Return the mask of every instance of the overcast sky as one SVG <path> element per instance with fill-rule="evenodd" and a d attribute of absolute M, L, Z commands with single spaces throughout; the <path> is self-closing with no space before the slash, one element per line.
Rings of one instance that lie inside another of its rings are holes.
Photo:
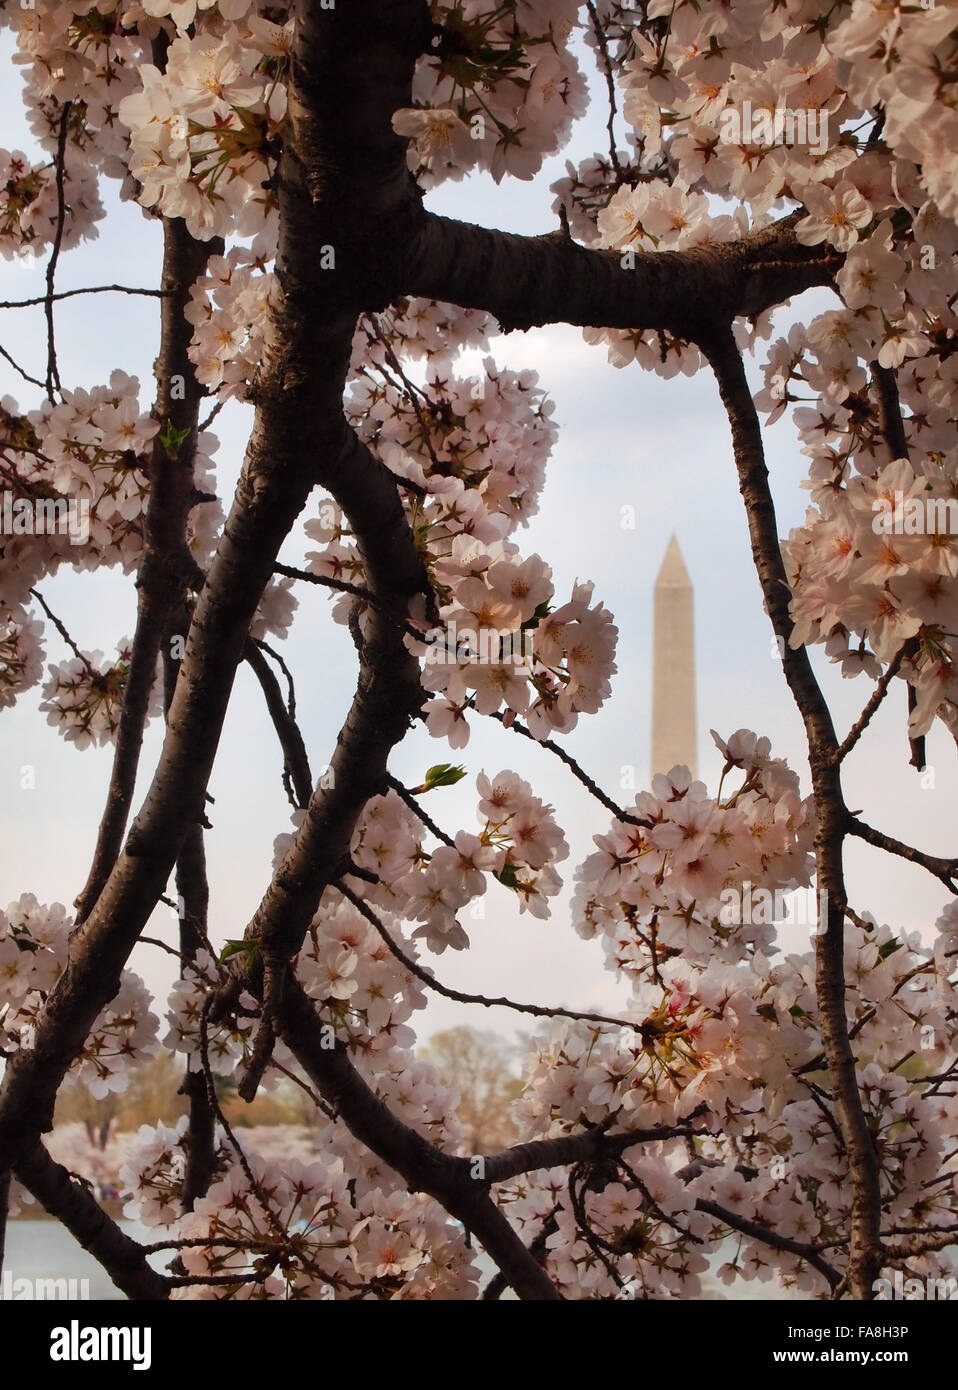
<path fill-rule="evenodd" d="M 576 578 L 590 579 L 617 619 L 620 635 L 613 698 L 597 716 L 585 717 L 564 745 L 619 800 L 623 768 L 634 768 L 639 788 L 648 782 L 652 585 L 672 530 L 679 538 L 695 588 L 700 774 L 714 792 L 722 762 L 707 733 L 747 727 L 767 735 L 809 786 L 803 732 L 782 676 L 751 560 L 726 423 L 710 374 L 666 381 L 631 367 L 618 371 L 572 327 L 553 327 L 497 338 L 492 353 L 504 367 L 534 367 L 555 403 L 560 432 L 538 516 L 515 537 L 525 553 L 538 552 L 553 566 L 560 603 Z M 77 751 L 45 723 L 36 688 L 0 718 L 0 904 L 31 890 L 40 900 L 72 903 L 86 877 L 110 771 L 111 749 Z M 280 783 L 281 757 L 255 681 L 244 667 L 239 674 L 210 787 L 211 933 L 215 942 L 241 935 L 268 883 L 274 835 L 289 828 L 289 807 Z M 583 943 L 570 928 L 565 893 L 547 923 L 517 915 L 510 892 L 494 883 L 487 894 L 485 921 L 464 920 L 473 948 L 424 959 L 452 986 L 549 1004 L 610 1008 L 619 996 L 598 942 Z M 896 688 L 846 765 L 847 799 L 873 824 L 937 854 L 955 854 L 955 747 L 939 725 L 928 739 L 935 786 L 925 789 L 908 762 L 904 686 Z M 459 754 L 419 731 L 395 751 L 390 769 L 412 786 L 434 761 L 464 761 L 470 776 L 458 786 L 430 793 L 427 809 L 448 830 L 475 829 L 475 774 L 513 767 L 557 807 L 573 851 L 561 868 L 566 884 L 609 818 L 549 753 L 474 717 L 472 742 Z M 102 296 L 69 300 L 57 308 L 59 360 L 66 387 L 102 384 L 116 367 L 140 376 L 147 410 L 159 327 L 155 300 Z M 356 659 L 346 630 L 331 623 L 325 594 L 303 587 L 293 632 L 283 650 L 297 677 L 300 717 L 315 773 L 326 766 L 353 691 Z M 576 126 L 570 148 L 532 186 L 478 175 L 428 196 L 431 209 L 516 233 L 553 231 L 549 182 L 562 174 L 565 156 L 580 160 L 605 144 L 599 113 Z M 118 203 L 109 184 L 102 191 L 110 212 L 98 238 L 61 257 L 58 289 L 111 281 L 154 287 L 159 280 L 160 232 L 134 205 Z M 83 649 L 112 652 L 118 639 L 132 635 L 136 601 L 131 581 L 105 570 L 92 574 L 64 570 L 42 590 Z M 947 895 L 934 879 L 853 842 L 848 849 L 850 901 L 894 926 L 929 930 Z M 785 418 L 766 434 L 781 535 L 802 520 L 808 497 L 798 486 L 806 470 L 792 428 Z M 42 309 L 0 313 L 0 343 L 40 377 L 46 353 Z M 228 504 L 243 455 L 251 411 L 232 404 L 216 422 L 220 491 Z M 467 1009 L 436 998 L 420 1023 L 421 1036 L 463 1020 L 509 1031 L 525 1022 L 507 1011 Z M 869 682 L 845 680 L 814 651 L 841 732 L 853 722 L 872 689 Z M 19 72 L 0 95 L 3 144 L 36 154 L 16 99 Z M 42 274 L 0 261 L 0 299 L 43 293 Z M 170 957 L 142 945 L 133 959 L 153 987 L 164 992 L 171 978 Z M 0 362 L 0 387 L 27 409 L 39 405 L 39 394 Z M 155 762 L 162 730 L 154 724 L 146 741 L 135 803 L 140 804 Z M 816 302 L 810 294 L 779 314 L 778 331 Z M 161 908 L 149 929 L 175 939 L 173 914 Z M 48 627 L 48 659 L 61 661 L 69 654 Z M 297 564 L 304 548 L 291 538 L 281 558 Z M 636 507 L 635 530 L 621 529 L 622 507 Z M 36 789 L 20 789 L 24 765 L 34 768 Z M 808 935 L 795 930 L 787 945 L 807 949 Z"/>

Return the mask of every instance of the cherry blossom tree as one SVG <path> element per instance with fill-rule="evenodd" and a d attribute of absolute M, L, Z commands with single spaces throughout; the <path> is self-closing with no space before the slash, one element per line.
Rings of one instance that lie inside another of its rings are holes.
<path fill-rule="evenodd" d="M 30 123 L 44 157 L 0 151 L 0 252 L 46 259 L 46 292 L 32 307 L 47 323 L 47 370 L 24 381 L 24 399 L 0 403 L 0 476 L 16 503 L 0 549 L 0 705 L 36 698 L 61 737 L 114 750 L 93 863 L 72 911 L 25 893 L 0 916 L 1 1206 L 37 1201 L 71 1230 L 130 1297 L 496 1298 L 508 1284 L 524 1300 L 694 1297 L 711 1259 L 728 1279 L 777 1277 L 804 1297 L 869 1299 L 883 1269 L 938 1276 L 958 1235 L 955 976 L 958 864 L 887 836 L 845 803 L 842 765 L 892 688 L 907 690 L 914 762 L 935 720 L 958 734 L 958 442 L 958 321 L 955 310 L 958 7 L 832 0 L 380 0 L 265 7 L 254 0 L 9 0 L 0 16 L 14 32 Z M 609 699 L 618 630 L 591 583 L 558 593 L 549 563 L 515 539 L 537 506 L 556 429 L 536 374 L 458 361 L 498 332 L 556 323 L 579 326 L 615 367 L 670 376 L 711 371 L 728 421 L 753 558 L 786 683 L 807 731 L 807 767 L 789 769 L 757 732 L 724 731 L 722 782 L 711 790 L 677 767 L 621 806 L 570 755 L 562 740 Z M 630 1003 L 609 1016 L 500 1000 L 539 1027 L 514 1113 L 521 1143 L 478 1156 L 464 1147 L 455 1090 L 414 1054 L 413 1020 L 432 992 L 488 1003 L 442 984 L 440 956 L 470 947 L 463 911 L 496 880 L 536 917 L 551 915 L 569 848 L 558 814 L 516 773 L 467 767 L 470 726 L 498 719 L 505 767 L 517 736 L 559 759 L 595 799 L 595 851 L 575 870 L 571 930 L 600 939 Z M 105 217 L 99 190 L 110 180 L 163 229 L 157 287 L 88 286 L 152 296 L 162 329 L 154 390 L 119 369 L 96 390 L 73 389 L 56 349 L 57 263 Z M 244 933 L 224 948 L 209 941 L 204 799 L 239 664 L 253 669 L 279 740 L 293 828 L 278 826 L 274 872 Z M 128 1068 L 163 1047 L 180 1057 L 189 1109 L 181 1124 L 141 1129 L 122 1171 L 128 1203 L 169 1257 L 160 1270 L 48 1149 L 56 1093 L 68 1076 L 100 1097 L 123 1089 Z M 608 108 L 609 142 L 554 185 L 557 228 L 534 238 L 457 222 L 429 211 L 429 189 L 462 176 L 529 179 L 573 137 L 592 63 Z M 356 645 L 357 685 L 334 750 L 309 750 L 297 723 L 281 641 L 322 589 Z M 933 932 L 903 936 L 848 901 L 842 857 L 848 836 L 921 867 L 941 883 L 943 908 Z M 113 566 L 137 586 L 136 630 L 85 652 L 46 603 L 40 584 L 59 570 Z M 317 1152 L 258 1155 L 239 1140 L 217 1100 L 216 1076 L 236 1076 L 243 1099 L 291 1076 L 316 1106 Z M 781 538 L 769 488 L 762 426 L 788 414 L 809 463 L 805 525 Z M 179 979 L 168 1002 L 154 1000 L 127 960 L 161 898 L 180 904 Z M 764 913 L 727 911 L 745 888 L 767 894 L 812 886 L 823 909 L 810 951 L 783 955 Z M 241 478 L 224 517 L 210 417 L 230 398 L 256 407 Z M 420 720 L 465 763 L 437 762 L 415 789 L 390 773 L 390 755 Z M 841 735 L 808 657 L 815 643 L 862 688 L 862 717 Z M 475 780 L 477 824 L 440 825 L 425 794 L 466 774 Z M 835 303 L 771 342 L 775 309 L 811 286 L 831 290 Z M 166 724 L 143 804 L 132 799 L 149 720 Z M 299 516 L 314 547 L 298 568 L 278 557 Z M 765 383 L 753 396 L 742 357 L 755 351 Z M 68 512 L 86 536 L 34 523 Z M 501 1272 L 482 1290 L 476 1245 Z M 897 524 L 936 503 L 931 527 Z"/>

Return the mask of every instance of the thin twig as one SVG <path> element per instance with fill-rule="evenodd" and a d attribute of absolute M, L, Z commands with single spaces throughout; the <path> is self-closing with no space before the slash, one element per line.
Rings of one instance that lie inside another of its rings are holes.
<path fill-rule="evenodd" d="M 420 803 L 400 781 L 390 774 L 387 778 L 389 785 L 430 832 L 436 838 L 449 847 L 454 847 L 454 840 L 442 830 L 422 807 Z"/>
<path fill-rule="evenodd" d="M 56 302 L 78 296 L 114 292 L 134 295 L 156 297 L 168 297 L 174 292 L 170 290 L 128 287 L 116 284 L 98 286 L 79 288 L 56 292 L 52 294 L 32 297 L 20 300 L 0 301 L 0 310 L 32 307 L 51 302 Z"/>
<path fill-rule="evenodd" d="M 621 178 L 622 171 L 618 155 L 615 131 L 615 119 L 617 112 L 617 104 L 614 77 L 607 39 L 600 20 L 595 4 L 590 0 L 587 7 L 596 41 L 602 60 L 602 65 L 607 85 L 609 104 L 609 115 L 607 125 L 609 140 L 610 161 L 616 174 Z"/>
<path fill-rule="evenodd" d="M 147 944 L 155 946 L 161 949 L 165 952 L 181 960 L 183 957 L 181 952 L 168 944 L 157 938 L 143 935 L 139 939 L 139 944 Z"/>
<path fill-rule="evenodd" d="M 208 428 L 224 408 L 227 402 L 225 398 L 217 401 L 205 418 L 197 423 L 197 433 L 201 434 Z"/>
<path fill-rule="evenodd" d="M 93 671 L 90 661 L 79 648 L 61 620 L 50 609 L 39 590 L 31 588 L 29 592 L 37 601 L 47 617 L 52 623 L 61 637 L 81 662 L 88 673 Z"/>
<path fill-rule="evenodd" d="M 842 762 L 856 745 L 883 701 L 893 678 L 897 675 L 910 645 L 906 642 L 895 655 L 886 670 L 879 679 L 871 696 L 863 709 L 861 714 L 834 755 L 835 762 Z"/>
<path fill-rule="evenodd" d="M 326 1103 L 324 1099 L 303 1079 L 295 1074 L 292 1070 L 280 1063 L 273 1057 L 270 1061 L 270 1066 L 298 1086 L 330 1121 L 336 1121 L 337 1115 L 334 1109 Z"/>
<path fill-rule="evenodd" d="M 368 602 L 375 603 L 375 597 L 368 589 L 350 582 L 312 573 L 301 569 L 286 565 L 276 561 L 273 566 L 274 572 L 289 577 L 332 589 L 351 594 Z"/>
<path fill-rule="evenodd" d="M 209 1060 L 209 1040 L 208 1035 L 209 1013 L 214 997 L 212 993 L 208 993 L 201 1011 L 199 1020 L 201 1060 L 210 1107 L 224 1131 L 235 1153 L 240 1166 L 270 1225 L 281 1240 L 285 1238 L 285 1233 L 252 1170 L 247 1157 L 223 1111 L 216 1093 L 215 1083 Z"/>
<path fill-rule="evenodd" d="M 257 646 L 274 660 L 283 674 L 287 684 L 287 695 L 286 706 L 290 717 L 295 719 L 297 706 L 294 680 L 291 670 L 280 652 L 275 649 L 262 639 L 255 639 Z"/>
<path fill-rule="evenodd" d="M 430 989 L 457 1002 L 477 1004 L 487 1007 L 501 1007 L 542 1018 L 563 1017 L 578 1021 L 603 1024 L 621 1029 L 637 1027 L 631 1020 L 592 1013 L 574 1011 L 559 1007 L 547 1007 L 516 1002 L 506 997 L 495 998 L 459 991 L 439 982 L 399 947 L 378 915 L 341 880 L 334 885 L 357 909 L 375 929 L 396 959 Z"/>
<path fill-rule="evenodd" d="M 755 1222 L 748 1220 L 709 1200 L 699 1199 L 696 1203 L 696 1209 L 714 1217 L 732 1229 L 738 1231 L 775 1249 L 793 1254 L 804 1260 L 822 1276 L 834 1292 L 842 1277 L 822 1258 L 815 1246 L 793 1240 Z"/>
<path fill-rule="evenodd" d="M 57 212 L 56 227 L 50 255 L 46 269 L 46 294 L 43 300 L 47 327 L 47 370 L 45 387 L 49 400 L 54 401 L 54 388 L 59 390 L 61 386 L 56 354 L 53 303 L 55 291 L 55 275 L 64 233 L 66 212 L 65 189 L 65 158 L 69 119 L 73 103 L 67 101 L 63 106 L 60 117 L 55 165 Z"/>
<path fill-rule="evenodd" d="M 250 638 L 246 645 L 244 656 L 260 684 L 270 717 L 278 736 L 284 757 L 284 770 L 288 778 L 287 789 L 293 793 L 289 798 L 294 810 L 304 809 L 309 804 L 313 791 L 313 780 L 306 747 L 300 730 L 284 699 L 277 679 L 258 644 Z"/>
<path fill-rule="evenodd" d="M 22 368 L 7 350 L 0 345 L 0 354 L 27 383 L 45 389 L 45 383 L 37 378 L 33 377 Z"/>
<path fill-rule="evenodd" d="M 958 885 L 955 880 L 958 875 L 958 859 L 947 859 L 927 854 L 908 845 L 883 832 L 878 831 L 855 816 L 849 816 L 847 828 L 848 833 L 874 846 L 922 867 L 940 881 L 953 893 L 958 893 Z"/>
<path fill-rule="evenodd" d="M 568 766 L 578 780 L 595 798 L 621 822 L 648 828 L 650 822 L 625 811 L 616 804 L 581 767 L 575 759 L 551 739 L 540 740 L 526 727 L 517 720 L 507 724 L 502 711 L 494 711 L 492 716 L 509 729 L 550 751 Z"/>

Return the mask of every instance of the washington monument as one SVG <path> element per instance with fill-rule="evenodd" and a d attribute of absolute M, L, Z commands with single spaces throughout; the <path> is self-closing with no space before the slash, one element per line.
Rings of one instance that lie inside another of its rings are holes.
<path fill-rule="evenodd" d="M 697 776 L 697 725 L 695 677 L 693 589 L 676 536 L 672 534 L 654 588 L 653 684 L 652 707 L 651 774 L 666 773 L 677 764 L 687 765 L 693 777 Z"/>

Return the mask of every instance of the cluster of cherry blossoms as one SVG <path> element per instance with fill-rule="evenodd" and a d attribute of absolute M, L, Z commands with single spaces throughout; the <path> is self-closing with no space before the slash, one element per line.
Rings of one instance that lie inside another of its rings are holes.
<path fill-rule="evenodd" d="M 448 370 L 446 361 L 431 363 L 424 388 L 390 375 L 390 363 L 376 364 L 377 339 L 371 339 L 372 361 L 359 367 L 346 401 L 347 417 L 390 470 L 427 490 L 429 497 L 420 503 L 422 517 L 413 512 L 415 528 L 438 533 L 426 536 L 427 543 L 464 532 L 484 541 L 498 540 L 534 515 L 544 479 L 545 466 L 557 434 L 551 418 L 554 407 L 538 384 L 537 372 L 499 369 L 491 358 L 484 360 L 482 374 L 458 379 Z"/>
<path fill-rule="evenodd" d="M 935 330 L 954 327 L 951 309 L 936 323 L 955 248 L 954 71 L 958 24 L 953 7 L 912 8 L 861 1 L 824 10 L 788 4 L 769 12 L 747 1 L 718 8 L 656 0 L 639 15 L 616 0 L 603 0 L 596 8 L 604 30 L 600 45 L 594 26 L 584 34 L 614 84 L 627 133 L 626 147 L 574 164 L 553 188 L 577 238 L 619 252 L 628 271 L 630 253 L 680 249 L 739 236 L 791 208 L 802 208 L 795 232 L 801 243 L 853 254 L 840 285 L 846 304 L 865 314 L 858 339 L 872 338 L 870 357 L 892 366 L 927 351 Z M 586 338 L 608 344 L 611 362 L 620 366 L 634 360 L 666 375 L 698 369 L 699 352 L 668 335 L 590 329 Z M 888 258 L 889 228 L 894 227 L 895 253 L 906 261 L 896 275 Z M 907 290 L 898 288 L 913 265 Z"/>
<path fill-rule="evenodd" d="M 120 1176 L 128 1196 L 126 1212 L 175 1241 L 187 1240 L 183 1264 L 197 1282 L 181 1292 L 188 1297 L 301 1298 L 475 1298 L 477 1274 L 463 1236 L 434 1202 L 408 1192 L 402 1178 L 362 1146 L 339 1121 L 318 1113 L 316 1130 L 297 1154 L 262 1154 L 243 1129 L 240 1149 L 234 1136 L 218 1137 L 216 1181 L 188 1215 L 181 1214 L 186 1167 L 185 1128 L 143 1127 Z M 299 979 L 315 1002 L 330 1047 L 344 1041 L 364 1081 L 398 1118 L 447 1151 L 456 1151 L 462 1140 L 456 1116 L 457 1096 L 438 1083 L 431 1067 L 417 1060 L 411 1050 L 416 1037 L 405 1021 L 426 1003 L 419 983 L 398 959 L 375 928 L 342 894 L 328 889 L 294 966 Z M 251 1052 L 250 999 L 240 996 L 238 1016 L 206 1025 L 204 1007 L 210 989 L 224 980 L 223 967 L 202 951 L 172 991 L 166 1045 L 189 1056 L 191 1065 L 229 1076 Z M 384 854 L 407 862 L 418 854 L 406 808 L 394 797 L 370 806 L 359 838 L 382 869 Z M 281 1043 L 265 1081 L 296 1064 Z M 390 813 L 406 818 L 407 844 L 390 833 Z M 384 912 L 383 930 L 398 933 L 398 924 Z M 284 851 L 291 836 L 277 841 L 277 855 Z M 415 961 L 415 944 L 403 943 L 406 953 Z M 204 1274 L 222 1282 L 202 1284 Z"/>
<path fill-rule="evenodd" d="M 580 713 L 594 713 L 609 695 L 617 632 L 607 608 L 592 601 L 592 585 L 577 583 L 570 601 L 554 609 L 551 570 L 536 554 L 525 558 L 507 536 L 534 514 L 555 432 L 551 410 L 533 372 L 499 371 L 488 358 L 481 376 L 457 380 L 444 365 L 432 362 L 423 388 L 405 378 L 393 345 L 398 330 L 407 345 L 406 327 L 392 322 L 392 334 L 369 322 L 364 330 L 370 358 L 359 366 L 346 410 L 356 429 L 388 467 L 417 488 L 406 502 L 410 523 L 431 580 L 434 598 L 429 611 L 421 598 L 414 603 L 410 621 L 421 637 L 409 636 L 410 649 L 425 660 L 423 683 L 435 696 L 428 717 L 429 730 L 459 749 L 469 740 L 468 712 L 522 714 L 537 737 L 573 730 Z M 307 555 L 311 571 L 334 580 L 362 581 L 362 561 L 336 506 L 324 502 L 305 532 L 324 547 Z M 334 610 L 341 621 L 347 621 L 353 601 L 345 597 Z"/>
<path fill-rule="evenodd" d="M 433 953 L 465 948 L 470 943 L 460 917 L 485 894 L 492 879 L 514 894 L 519 910 L 542 920 L 550 916 L 550 901 L 560 890 L 563 883 L 554 866 L 568 856 L 568 846 L 551 807 L 535 796 L 528 782 L 504 770 L 491 778 L 484 773 L 477 774 L 479 834 L 461 830 L 431 851 L 426 849 L 424 824 L 394 790 L 371 799 L 364 808 L 353 835 L 350 856 L 357 868 L 374 881 L 364 885 L 364 899 L 381 913 L 381 923 L 397 939 L 401 922 L 415 923 L 413 940 L 421 939 Z M 380 967 L 384 962 L 382 938 L 331 888 L 321 905 L 323 932 L 314 920 L 311 946 L 300 957 L 301 966 L 315 972 L 302 978 L 312 994 L 334 987 L 332 996 L 348 1000 L 351 1013 L 367 992 L 357 970 L 355 945 L 348 944 L 358 932 L 365 951 Z M 409 973 L 399 970 L 390 993 L 403 992 L 417 1008 L 421 998 Z M 423 792 L 461 779 L 462 771 L 437 765 L 437 780 L 424 784 Z M 289 833 L 276 838 L 274 868 L 279 868 L 296 837 Z M 378 1016 L 373 1026 L 388 1032 L 406 1018 Z M 387 1008 L 384 980 L 377 976 L 375 996 Z M 343 942 L 337 946 L 341 930 L 348 930 Z M 406 946 L 415 960 L 415 946 Z"/>
<path fill-rule="evenodd" d="M 563 885 L 554 865 L 568 856 L 567 842 L 554 817 L 553 808 L 534 795 L 528 782 L 505 770 L 492 779 L 482 772 L 477 776 L 479 834 L 459 830 L 454 839 L 426 854 L 418 841 L 423 831 L 416 818 L 411 817 L 396 794 L 374 799 L 365 810 L 354 838 L 352 857 L 359 867 L 375 873 L 381 881 L 368 893 L 368 899 L 403 919 L 419 923 L 412 936 L 423 939 L 433 953 L 466 947 L 469 939 L 457 914 L 485 893 L 491 877 L 514 893 L 520 910 L 542 919 L 550 916 L 550 900 Z"/>
<path fill-rule="evenodd" d="M 916 693 L 908 730 L 914 738 L 926 733 L 937 715 L 951 728 L 958 728 L 958 651 L 954 634 L 958 631 L 958 450 L 940 458 L 923 458 L 919 467 L 903 458 L 818 492 L 818 506 L 810 509 L 804 526 L 792 532 L 785 547 L 792 589 L 793 643 L 824 642 L 831 659 L 841 662 L 845 675 L 863 670 L 876 677 L 883 663 L 899 662 L 899 671 Z"/>
<path fill-rule="evenodd" d="M 520 0 L 508 6 L 490 0 L 433 0 L 430 11 L 443 32 L 417 65 L 412 92 L 415 105 L 393 114 L 393 130 L 409 140 L 409 163 L 424 188 L 449 179 L 460 179 L 472 168 L 487 169 L 498 182 L 506 175 L 530 180 L 547 157 L 566 141 L 573 121 L 586 110 L 586 84 L 567 39 L 578 22 L 580 7 L 576 0 Z"/>
<path fill-rule="evenodd" d="M 0 254 L 6 259 L 35 257 L 49 249 L 55 238 L 59 220 L 56 170 L 53 161 L 33 162 L 22 152 L 0 149 Z M 66 166 L 64 173 L 64 198 L 71 215 L 64 225 L 60 246 L 67 251 L 83 237 L 95 235 L 95 222 L 103 215 L 94 175 L 78 162 Z"/>
<path fill-rule="evenodd" d="M 223 1135 L 218 1136 L 217 1158 L 220 1175 L 185 1216 L 181 1204 L 186 1165 L 184 1121 L 176 1129 L 143 1127 L 120 1174 L 127 1196 L 126 1211 L 175 1246 L 188 1241 L 180 1253 L 186 1271 L 197 1281 L 177 1294 L 184 1298 L 303 1299 L 390 1299 L 475 1298 L 478 1276 L 464 1234 L 450 1224 L 440 1206 L 430 1199 L 411 1194 L 398 1184 L 340 1126 L 330 1122 L 301 1147 L 309 1156 L 262 1156 L 249 1145 L 250 1131 L 243 1131 L 243 1146 L 237 1153 Z"/>
<path fill-rule="evenodd" d="M 54 572 L 66 559 L 78 568 L 92 569 L 103 563 L 118 564 L 128 571 L 138 562 L 142 542 L 142 520 L 148 497 L 147 462 L 161 424 L 139 408 L 139 379 L 116 369 L 108 384 L 90 389 L 62 390 L 57 401 L 46 400 L 39 408 L 22 414 L 15 399 L 6 395 L 0 402 L 0 482 L 15 498 L 62 500 L 64 512 L 71 503 L 83 525 L 37 526 L 17 510 L 5 535 L 0 568 L 5 603 L 19 602 L 41 575 Z"/>
<path fill-rule="evenodd" d="M 7 1056 L 32 1045 L 34 1024 L 46 998 L 66 965 L 68 940 L 73 921 L 61 904 L 41 905 L 33 894 L 24 894 L 0 913 L 0 1050 Z M 150 1011 L 151 997 L 139 975 L 124 970 L 118 992 L 99 1015 L 70 1071 L 98 1099 L 128 1086 L 129 1068 L 156 1051 L 156 1018 Z"/>
<path fill-rule="evenodd" d="M 233 396 L 243 397 L 259 363 L 265 339 L 266 311 L 274 275 L 264 270 L 254 251 L 235 246 L 224 256 L 214 256 L 208 260 L 205 274 L 194 283 L 185 317 L 195 326 L 190 351 L 198 381 L 211 392 L 215 392 L 223 399 Z"/>
<path fill-rule="evenodd" d="M 114 4 L 111 0 L 82 0 L 78 3 L 65 3 L 61 0 L 36 0 L 30 6 L 6 7 L 2 19 L 16 30 L 17 50 L 14 59 L 23 69 L 25 80 L 23 99 L 33 133 L 43 147 L 51 152 L 56 150 L 62 111 L 68 111 L 66 171 L 76 168 L 94 177 L 101 169 L 111 177 L 127 178 L 128 134 L 118 119 L 118 103 L 137 88 L 137 69 L 150 55 L 149 23 L 141 34 L 138 23 L 147 17 L 139 5 Z M 71 205 L 70 221 L 83 225 L 80 209 Z M 93 230 L 86 224 L 84 234 Z"/>
<path fill-rule="evenodd" d="M 275 202 L 269 186 L 280 148 L 281 129 L 286 107 L 285 71 L 291 29 L 254 14 L 239 26 L 229 23 L 225 6 L 207 12 L 207 22 L 194 33 L 180 31 L 167 50 L 163 69 L 145 63 L 138 72 L 142 87 L 124 98 L 118 108 L 118 118 L 130 130 L 130 171 L 139 184 L 138 199 L 145 207 L 157 207 L 166 217 L 182 217 L 193 236 L 204 240 L 216 235 L 276 235 Z"/>
<path fill-rule="evenodd" d="M 676 956 L 661 963 L 649 937 L 645 941 L 652 968 L 635 988 L 627 1027 L 562 1023 L 538 1041 L 516 1116 L 526 1136 L 572 1134 L 600 1126 L 607 1142 L 622 1133 L 622 1146 L 609 1159 L 601 1181 L 576 1185 L 560 1170 L 527 1175 L 503 1191 L 501 1201 L 520 1229 L 536 1230 L 551 1219 L 547 1268 L 567 1298 L 697 1297 L 702 1271 L 721 1257 L 720 1280 L 776 1278 L 804 1296 L 829 1296 L 823 1276 L 798 1252 L 771 1251 L 760 1230 L 804 1244 L 848 1228 L 852 1199 L 841 1141 L 820 1089 L 827 1081 L 816 997 L 813 950 L 771 963 L 777 948 L 767 943 L 736 965 L 715 958 L 699 966 Z M 942 1080 L 950 1075 L 957 1059 L 955 913 L 953 903 L 943 912 L 932 947 L 865 920 L 848 933 L 845 963 L 862 1101 L 879 1157 L 883 1209 L 890 1225 L 931 1225 L 952 1220 L 958 1104 Z M 935 1277 L 948 1273 L 947 1257 L 928 1251 L 914 1255 L 915 1271 Z M 657 1124 L 665 1137 L 650 1144 L 648 1130 Z M 628 1144 L 635 1132 L 644 1131 L 642 1143 Z"/>
<path fill-rule="evenodd" d="M 44 699 L 40 706 L 49 723 L 60 729 L 66 739 L 81 749 L 91 744 L 98 745 L 111 741 L 117 731 L 129 669 L 131 652 L 128 642 L 120 642 L 115 660 L 104 665 L 102 652 L 83 654 L 69 661 L 49 666 L 49 677 L 43 688 Z M 154 687 L 152 714 L 158 714 L 158 693 Z"/>
<path fill-rule="evenodd" d="M 139 380 L 118 369 L 111 374 L 109 385 L 59 392 L 59 399 L 22 414 L 13 397 L 0 399 L 0 499 L 5 507 L 0 566 L 0 704 L 9 704 L 39 680 L 43 669 L 43 624 L 28 612 L 32 588 L 67 564 L 80 571 L 113 564 L 128 573 L 140 563 L 149 490 L 148 469 L 157 434 L 166 461 L 175 458 L 179 442 L 139 407 Z M 116 660 L 103 663 L 101 652 L 82 652 L 67 662 L 52 666 L 43 694 L 50 721 L 81 746 L 113 739 L 130 655 L 121 639 Z M 209 563 L 222 520 L 211 459 L 219 441 L 207 430 L 196 439 L 194 482 L 196 499 L 187 520 L 187 542 L 193 558 L 200 566 Z M 283 631 L 295 602 L 280 585 L 263 599 L 263 630 Z M 159 712 L 159 685 L 151 697 L 151 716 Z"/>
<path fill-rule="evenodd" d="M 794 644 L 821 640 L 847 676 L 863 670 L 875 678 L 893 658 L 917 694 L 909 729 L 917 737 L 939 716 L 954 725 L 956 687 L 953 640 L 958 534 L 958 359 L 952 290 L 958 235 L 953 131 L 958 15 L 953 7 L 911 8 L 862 0 L 826 11 L 788 4 L 770 13 L 750 2 L 718 8 L 654 0 L 638 18 L 615 0 L 597 6 L 605 33 L 585 32 L 619 94 L 629 147 L 573 165 L 554 189 L 576 237 L 620 254 L 625 275 L 635 257 L 736 239 L 795 207 L 797 241 L 835 258 L 835 284 L 843 304 L 796 325 L 770 348 L 757 404 L 773 420 L 798 401 L 792 416 L 811 464 L 808 484 L 816 507 L 785 545 L 793 591 Z M 701 367 L 699 350 L 669 335 L 589 328 L 586 339 L 606 344 L 615 366 L 637 363 L 667 376 Z M 742 348 L 771 333 L 768 314 L 736 333 Z"/>
<path fill-rule="evenodd" d="M 705 964 L 715 958 L 733 962 L 766 948 L 774 937 L 773 916 L 748 910 L 753 897 L 757 906 L 760 894 L 781 894 L 809 884 L 814 862 L 810 853 L 813 834 L 811 799 L 801 799 L 798 778 L 781 760 L 771 758 L 769 740 L 742 729 L 725 742 L 713 735 L 726 760 L 725 771 L 715 798 L 682 767 L 654 778 L 652 791 L 638 794 L 626 821 L 616 821 L 609 834 L 595 837 L 597 849 L 577 871 L 573 914 L 576 930 L 584 937 L 602 936 L 609 964 L 637 980 L 656 973 L 662 962 L 676 956 Z"/>
<path fill-rule="evenodd" d="M 21 692 L 35 685 L 41 677 L 43 666 L 41 640 L 43 629 L 42 624 L 28 615 L 20 607 L 10 611 L 0 610 L 0 709 L 14 705 Z"/>

